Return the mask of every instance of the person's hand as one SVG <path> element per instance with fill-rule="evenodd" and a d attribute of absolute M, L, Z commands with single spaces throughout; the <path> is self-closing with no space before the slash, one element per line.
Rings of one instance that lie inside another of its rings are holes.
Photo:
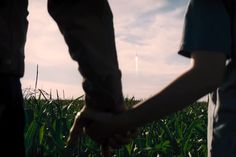
<path fill-rule="evenodd" d="M 103 144 L 107 144 L 109 145 L 113 148 L 118 148 L 123 145 L 130 143 L 137 135 L 137 129 L 129 130 L 129 131 L 124 129 L 124 131 L 120 132 L 118 131 L 119 129 L 117 125 L 113 121 L 116 116 L 116 115 L 111 113 L 105 112 L 100 112 L 92 110 L 87 114 L 86 113 L 87 118 L 93 121 L 93 122 L 88 125 L 87 125 L 85 129 L 87 134 L 93 139 L 99 143 L 105 145 Z"/>
<path fill-rule="evenodd" d="M 89 121 L 84 118 L 88 111 L 89 110 L 85 107 L 83 107 L 83 108 L 80 112 L 79 111 L 76 115 L 72 126 L 70 130 L 69 137 L 67 138 L 67 142 L 66 147 L 68 148 L 72 148 L 76 143 L 79 137 L 84 135 L 85 133 L 85 127 Z"/>
<path fill-rule="evenodd" d="M 110 113 L 103 112 L 99 112 L 85 107 L 79 112 L 78 112 L 75 118 L 72 128 L 71 128 L 69 137 L 67 141 L 67 147 L 72 147 L 76 144 L 78 137 L 83 135 L 86 133 L 95 141 L 100 144 L 104 145 L 109 145 L 113 148 L 117 148 L 121 146 L 122 145 L 130 143 L 131 140 L 137 136 L 137 130 L 129 131 L 121 133 L 117 133 L 115 134 L 112 121 L 115 115 L 114 115 Z"/>

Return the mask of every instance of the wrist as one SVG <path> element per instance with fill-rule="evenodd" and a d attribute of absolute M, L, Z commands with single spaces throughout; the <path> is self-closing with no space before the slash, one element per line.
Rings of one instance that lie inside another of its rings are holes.
<path fill-rule="evenodd" d="M 126 111 L 119 114 L 113 116 L 111 124 L 114 132 L 125 132 L 129 130 L 131 130 L 136 127 L 133 127 L 134 123 L 133 118 L 130 113 L 130 110 L 126 110 Z"/>

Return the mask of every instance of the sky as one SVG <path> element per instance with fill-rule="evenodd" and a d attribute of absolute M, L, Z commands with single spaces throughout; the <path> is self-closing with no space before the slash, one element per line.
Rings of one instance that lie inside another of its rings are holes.
<path fill-rule="evenodd" d="M 190 60 L 183 57 L 177 54 L 180 46 L 184 21 L 184 16 L 187 6 L 188 0 L 128 0 L 109 0 L 113 13 L 117 52 L 120 68 L 122 72 L 123 93 L 125 97 L 134 97 L 138 99 L 144 99 L 149 97 L 160 91 L 177 77 L 191 66 Z M 36 66 L 39 65 L 39 71 L 38 88 L 42 89 L 55 95 L 57 90 L 62 97 L 64 91 L 65 98 L 76 98 L 84 94 L 81 86 L 82 78 L 77 70 L 79 65 L 70 58 L 67 47 L 62 36 L 59 31 L 56 24 L 52 19 L 47 12 L 47 0 L 30 0 L 28 9 L 30 13 L 28 17 L 29 22 L 29 26 L 27 38 L 25 57 L 25 75 L 22 79 L 22 89 L 33 88 L 34 90 L 36 73 Z"/>

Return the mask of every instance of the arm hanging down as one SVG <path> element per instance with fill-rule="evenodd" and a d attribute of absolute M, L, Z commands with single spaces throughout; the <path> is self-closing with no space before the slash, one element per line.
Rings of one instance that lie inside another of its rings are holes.
<path fill-rule="evenodd" d="M 52 0 L 48 0 L 48 9 L 50 14 L 56 22 L 69 48 L 70 55 L 79 65 L 79 70 L 84 79 L 83 84 L 83 88 L 85 92 L 85 111 L 89 108 L 99 111 L 103 111 L 115 113 L 119 113 L 126 110 L 124 103 L 122 91 L 121 74 L 118 64 L 116 48 L 115 44 L 113 22 L 113 16 L 107 0 L 82 0 L 76 1 L 70 0 L 66 1 Z M 69 139 L 69 144 L 76 142 L 80 131 L 84 125 L 88 124 L 88 122 L 83 120 L 80 113 L 78 113 L 74 120 Z"/>

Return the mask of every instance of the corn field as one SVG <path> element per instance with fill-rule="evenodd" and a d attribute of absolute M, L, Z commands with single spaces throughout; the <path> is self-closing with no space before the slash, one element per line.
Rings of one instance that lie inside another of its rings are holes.
<path fill-rule="evenodd" d="M 25 138 L 25 142 L 27 157 L 101 157 L 100 147 L 88 137 L 84 137 L 79 141 L 77 146 L 69 151 L 65 149 L 66 140 L 75 115 L 82 107 L 84 102 L 82 96 L 73 100 L 62 100 L 58 95 L 56 99 L 52 99 L 51 95 L 39 89 L 37 92 L 26 91 L 24 94 L 25 100 L 25 113 L 26 117 Z M 185 109 L 185 110 L 169 116 L 164 119 L 149 124 L 139 130 L 139 135 L 130 144 L 126 145 L 119 149 L 114 151 L 114 157 L 195 157 L 203 157 L 207 156 L 206 132 L 207 126 L 207 107 L 206 102 L 198 102 Z M 133 98 L 125 99 L 125 103 L 130 107 L 139 101 Z"/>

